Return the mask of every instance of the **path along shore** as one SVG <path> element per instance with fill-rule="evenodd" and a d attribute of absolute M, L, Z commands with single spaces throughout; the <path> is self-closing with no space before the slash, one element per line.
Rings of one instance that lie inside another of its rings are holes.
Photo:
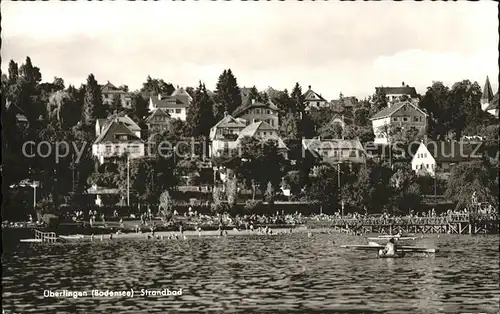
<path fill-rule="evenodd" d="M 335 230 L 328 228 L 319 228 L 309 229 L 304 226 L 294 228 L 271 228 L 269 233 L 258 232 L 257 230 L 252 231 L 248 230 L 238 230 L 234 229 L 221 231 L 223 235 L 230 236 L 268 235 L 292 234 L 295 233 L 323 233 L 325 234 L 335 232 Z M 113 233 L 98 235 L 74 235 L 76 240 L 89 240 L 98 241 L 102 240 L 129 239 L 150 239 L 153 234 L 152 232 L 145 232 L 141 233 Z M 182 234 L 178 231 L 169 231 L 155 232 L 154 234 L 154 238 L 161 239 L 168 239 L 176 236 L 180 238 L 184 237 L 188 238 L 205 237 L 218 237 L 221 233 L 219 230 L 205 230 L 199 231 L 189 230 L 182 233 Z"/>

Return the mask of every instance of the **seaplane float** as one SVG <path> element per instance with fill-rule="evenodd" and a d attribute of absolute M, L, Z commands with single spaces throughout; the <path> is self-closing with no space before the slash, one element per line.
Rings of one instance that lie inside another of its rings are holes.
<path fill-rule="evenodd" d="M 436 253 L 439 249 L 413 246 L 405 246 L 396 244 L 396 249 L 395 254 L 389 255 L 385 254 L 384 250 L 386 246 L 373 241 L 383 241 L 387 242 L 393 238 L 395 243 L 399 242 L 402 240 L 416 240 L 416 237 L 412 237 L 397 235 L 392 236 L 388 235 L 384 235 L 376 238 L 367 238 L 370 240 L 368 245 L 342 245 L 341 248 L 347 248 L 366 251 L 373 251 L 377 252 L 377 258 L 402 258 L 409 254 L 418 254 L 418 253 L 427 255 Z"/>

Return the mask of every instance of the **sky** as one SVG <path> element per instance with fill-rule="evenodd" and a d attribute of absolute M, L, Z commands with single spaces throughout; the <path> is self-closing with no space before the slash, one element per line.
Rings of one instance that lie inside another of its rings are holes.
<path fill-rule="evenodd" d="M 20 64 L 30 55 L 33 64 L 40 68 L 44 81 L 52 81 L 55 76 L 63 78 L 66 84 L 81 85 L 92 72 L 100 83 L 112 82 L 116 85 L 127 84 L 131 90 L 140 88 L 148 75 L 181 86 L 197 86 L 200 79 L 212 91 L 223 69 L 231 68 L 240 86 L 291 90 L 297 81 L 305 90 L 309 86 L 329 100 L 338 98 L 340 91 L 345 96 L 356 96 L 362 98 L 374 93 L 375 86 L 399 86 L 404 82 L 422 93 L 435 81 L 441 81 L 450 86 L 455 82 L 465 79 L 476 81 L 483 87 L 487 74 L 494 89 L 498 90 L 498 9 L 495 1 L 467 2 L 358 2 L 274 2 L 217 2 L 207 1 L 169 2 L 128 2 L 122 1 L 86 2 L 19 2 L 1 1 L 2 31 L 1 67 L 3 72 L 8 70 L 8 62 L 12 59 Z"/>

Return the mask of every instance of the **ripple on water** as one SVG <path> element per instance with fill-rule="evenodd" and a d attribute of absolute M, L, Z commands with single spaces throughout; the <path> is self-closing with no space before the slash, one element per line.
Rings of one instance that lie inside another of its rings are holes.
<path fill-rule="evenodd" d="M 375 259 L 371 253 L 338 249 L 339 244 L 354 243 L 360 239 L 337 234 L 308 237 L 304 234 L 295 234 L 288 236 L 262 236 L 215 238 L 196 238 L 183 241 L 169 241 L 119 240 L 108 243 L 61 245 L 24 245 L 3 253 L 3 308 L 9 311 L 26 313 L 45 312 L 73 312 L 96 313 L 125 312 L 129 313 L 174 311 L 183 312 L 242 312 L 255 311 L 272 313 L 342 311 L 434 313 L 453 312 L 498 312 L 499 239 L 495 236 L 472 237 L 451 235 L 425 238 L 425 246 L 440 247 L 442 252 L 433 257 L 418 257 L 395 260 Z M 89 291 L 95 289 L 120 291 L 133 288 L 136 292 L 135 298 L 44 298 L 43 290 Z M 183 289 L 183 296 L 138 296 L 140 289 Z"/>

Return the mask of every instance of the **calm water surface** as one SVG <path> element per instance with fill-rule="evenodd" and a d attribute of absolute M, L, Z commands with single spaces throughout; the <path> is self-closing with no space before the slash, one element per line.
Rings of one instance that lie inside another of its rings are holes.
<path fill-rule="evenodd" d="M 431 235 L 416 243 L 430 247 L 438 247 L 441 251 L 434 256 L 418 256 L 400 259 L 377 259 L 373 252 L 352 251 L 338 248 L 342 244 L 366 244 L 362 238 L 333 234 L 319 234 L 309 238 L 304 234 L 271 236 L 243 236 L 220 238 L 197 238 L 175 241 L 119 240 L 95 243 L 46 245 L 20 244 L 5 251 L 2 258 L 3 309 L 8 313 L 136 313 L 215 312 L 318 313 L 331 312 L 424 313 L 499 312 L 499 236 L 473 236 Z M 93 289 L 121 291 L 134 288 L 135 298 L 118 297 L 98 298 L 87 297 L 77 298 L 66 297 L 60 298 L 43 297 L 44 290 L 58 291 L 63 290 L 86 291 Z M 183 296 L 138 296 L 140 288 L 149 289 L 183 289 Z"/>

